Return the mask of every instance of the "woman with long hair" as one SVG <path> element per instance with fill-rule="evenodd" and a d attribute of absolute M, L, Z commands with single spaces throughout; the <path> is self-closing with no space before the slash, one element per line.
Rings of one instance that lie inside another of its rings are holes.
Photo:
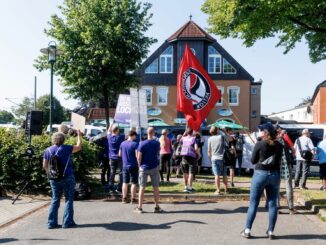
<path fill-rule="evenodd" d="M 197 160 L 200 156 L 200 154 L 197 142 L 195 137 L 193 134 L 193 130 L 189 127 L 185 132 L 183 137 L 182 137 L 180 141 L 182 145 L 181 153 L 182 159 L 182 171 L 183 171 L 185 187 L 184 192 L 190 193 L 195 191 L 195 190 L 192 186 L 194 174 L 196 173 L 197 169 Z"/>
<path fill-rule="evenodd" d="M 170 174 L 170 170 L 172 151 L 172 145 L 171 140 L 167 137 L 168 133 L 168 130 L 163 128 L 161 137 L 159 138 L 160 146 L 160 159 L 161 167 L 160 174 L 162 183 L 164 181 L 163 174 L 163 170 L 166 169 L 167 178 L 167 182 L 169 182 Z"/>
<path fill-rule="evenodd" d="M 250 191 L 250 205 L 248 209 L 245 229 L 241 233 L 241 235 L 246 238 L 251 238 L 251 229 L 255 219 L 261 196 L 264 190 L 266 190 L 267 199 L 269 214 L 269 226 L 266 233 L 269 239 L 274 239 L 274 230 L 277 218 L 278 211 L 277 210 L 277 201 L 279 192 L 280 180 L 280 167 L 283 150 L 283 146 L 277 139 L 276 131 L 272 124 L 268 123 L 259 126 L 261 141 L 258 141 L 255 146 L 253 151 L 251 160 L 255 167 L 255 171 L 252 179 Z"/>

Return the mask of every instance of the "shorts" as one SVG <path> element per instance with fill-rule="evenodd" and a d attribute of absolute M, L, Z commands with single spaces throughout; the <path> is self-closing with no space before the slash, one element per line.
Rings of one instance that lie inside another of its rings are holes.
<path fill-rule="evenodd" d="M 325 180 L 326 180 L 326 163 L 323 163 L 319 165 L 320 167 L 320 179 Z"/>
<path fill-rule="evenodd" d="M 188 156 L 183 156 L 181 164 L 182 169 L 183 173 L 187 174 L 192 173 L 190 174 L 195 174 L 197 171 L 197 160 L 195 158 Z"/>
<path fill-rule="evenodd" d="M 227 176 L 227 169 L 228 168 L 224 167 L 223 160 L 219 160 L 215 159 L 213 160 L 212 161 L 212 172 L 214 176 L 219 176 L 224 175 L 222 176 Z"/>
<path fill-rule="evenodd" d="M 128 167 L 123 167 L 122 176 L 123 174 L 123 183 L 129 184 L 131 179 L 131 183 L 134 184 L 138 184 L 138 178 L 139 174 L 138 167 L 132 166 Z"/>
<path fill-rule="evenodd" d="M 160 176 L 159 172 L 160 166 L 158 166 L 152 169 L 146 170 L 141 169 L 143 168 L 139 168 L 139 183 L 140 187 L 145 188 L 147 184 L 148 176 L 150 176 L 152 185 L 154 187 L 159 187 L 160 180 Z"/>

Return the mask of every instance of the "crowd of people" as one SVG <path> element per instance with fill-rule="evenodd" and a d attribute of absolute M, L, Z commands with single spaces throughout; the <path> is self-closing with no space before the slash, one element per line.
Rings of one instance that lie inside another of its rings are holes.
<path fill-rule="evenodd" d="M 146 138 L 141 140 L 135 129 L 130 130 L 127 137 L 120 134 L 118 125 L 112 124 L 108 130 L 107 135 L 103 140 L 103 151 L 100 155 L 101 183 L 107 187 L 109 191 L 122 193 L 122 203 L 130 203 L 137 204 L 134 211 L 142 214 L 145 189 L 150 176 L 155 202 L 154 213 L 164 212 L 159 204 L 160 194 L 159 188 L 160 182 L 165 181 L 163 172 L 166 172 L 166 182 L 170 181 L 172 169 L 176 170 L 176 175 L 183 174 L 184 192 L 191 193 L 196 191 L 193 187 L 193 182 L 201 163 L 203 154 L 207 154 L 212 164 L 212 173 L 215 177 L 216 196 L 221 194 L 220 180 L 222 176 L 224 193 L 228 192 L 228 168 L 230 175 L 230 182 L 229 186 L 233 187 L 237 161 L 239 168 L 238 174 L 241 175 L 243 151 L 245 142 L 243 136 L 227 128 L 222 130 L 214 126 L 210 128 L 210 136 L 208 140 L 207 152 L 203 152 L 203 141 L 200 135 L 188 127 L 183 135 L 177 135 L 173 141 L 168 136 L 168 130 L 163 130 L 159 138 L 152 126 L 147 129 Z M 292 164 L 296 158 L 296 168 L 294 184 L 294 188 L 307 189 L 306 182 L 308 174 L 308 169 L 313 157 L 317 154 L 320 164 L 320 173 L 323 181 L 322 190 L 326 190 L 326 138 L 315 148 L 309 136 L 309 129 L 304 129 L 301 136 L 293 143 L 285 131 L 280 127 L 268 123 L 259 126 L 259 131 L 251 157 L 251 161 L 255 167 L 250 189 L 250 200 L 245 227 L 241 234 L 244 238 L 251 238 L 250 234 L 262 194 L 266 196 L 266 207 L 269 212 L 269 226 L 267 230 L 267 235 L 270 239 L 274 238 L 274 231 L 278 212 L 281 178 L 285 181 L 287 201 L 290 214 L 296 214 L 293 201 Z M 43 167 L 48 172 L 48 165 L 52 155 L 57 155 L 65 165 L 64 177 L 59 180 L 50 180 L 52 192 L 52 199 L 49 212 L 48 223 L 48 229 L 56 228 L 58 224 L 58 210 L 63 192 L 66 199 L 63 223 L 63 229 L 75 226 L 73 215 L 73 192 L 74 180 L 71 154 L 81 150 L 81 133 L 78 131 L 78 140 L 75 146 L 65 145 L 65 136 L 61 131 L 52 135 L 53 145 L 45 150 L 44 155 Z M 131 181 L 130 200 L 128 198 L 128 187 Z M 115 184 L 115 177 L 118 172 L 119 180 Z M 138 197 L 137 201 L 137 186 L 139 186 Z"/>

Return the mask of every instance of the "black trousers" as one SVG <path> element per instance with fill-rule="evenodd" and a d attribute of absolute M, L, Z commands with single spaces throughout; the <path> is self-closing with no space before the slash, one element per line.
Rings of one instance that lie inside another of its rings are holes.
<path fill-rule="evenodd" d="M 122 163 L 121 159 L 110 159 L 110 167 L 111 171 L 109 180 L 109 184 L 111 188 L 112 188 L 114 184 L 115 176 L 118 170 L 119 177 L 118 190 L 121 190 L 122 188 Z"/>
<path fill-rule="evenodd" d="M 101 177 L 101 181 L 102 185 L 108 184 L 109 183 L 110 173 L 111 171 L 110 170 L 109 159 L 105 158 L 103 158 L 102 161 Z"/>
<path fill-rule="evenodd" d="M 162 181 L 164 180 L 163 175 L 163 171 L 166 170 L 167 176 L 167 181 L 169 181 L 170 175 L 171 159 L 171 154 L 161 154 L 160 157 L 160 161 L 161 165 L 160 172 L 161 179 Z"/>

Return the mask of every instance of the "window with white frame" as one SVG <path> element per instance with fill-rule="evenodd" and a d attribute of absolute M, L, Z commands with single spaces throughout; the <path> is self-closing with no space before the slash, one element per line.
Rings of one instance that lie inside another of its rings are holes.
<path fill-rule="evenodd" d="M 223 73 L 228 74 L 236 74 L 236 70 L 224 57 L 223 59 Z"/>
<path fill-rule="evenodd" d="M 160 73 L 172 73 L 173 71 L 173 48 L 174 47 L 170 46 L 160 55 Z"/>
<path fill-rule="evenodd" d="M 168 87 L 157 87 L 156 92 L 157 90 L 157 104 L 160 105 L 167 105 L 168 103 Z"/>
<path fill-rule="evenodd" d="M 220 86 L 217 87 L 221 94 L 221 98 L 220 99 L 216 104 L 216 106 L 222 106 L 223 105 L 223 101 L 224 87 Z"/>
<path fill-rule="evenodd" d="M 230 86 L 232 87 L 228 87 L 228 101 L 229 105 L 231 105 L 235 106 L 239 105 L 239 101 L 240 87 L 234 86 Z"/>
<path fill-rule="evenodd" d="M 158 58 L 157 58 L 148 66 L 147 67 L 145 70 L 145 73 L 148 74 L 154 73 L 158 73 Z"/>
<path fill-rule="evenodd" d="M 221 56 L 219 52 L 212 46 L 208 46 L 208 73 L 212 74 L 216 74 L 221 73 Z"/>
<path fill-rule="evenodd" d="M 150 86 L 143 86 L 142 89 L 144 89 L 146 92 L 146 99 L 147 105 L 152 105 L 152 100 L 153 88 Z"/>

